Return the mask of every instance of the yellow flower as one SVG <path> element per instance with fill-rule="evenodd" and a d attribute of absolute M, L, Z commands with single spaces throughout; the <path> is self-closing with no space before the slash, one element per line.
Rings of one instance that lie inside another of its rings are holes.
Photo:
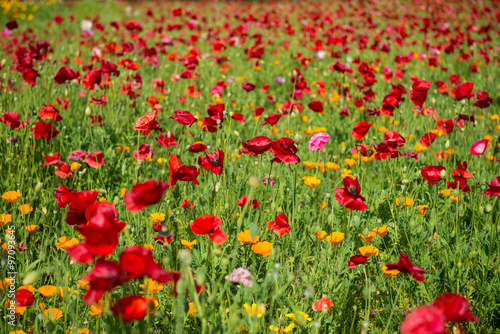
<path fill-rule="evenodd" d="M 57 239 L 60 241 L 57 243 L 56 244 L 57 248 L 62 249 L 60 248 L 64 249 L 68 247 L 74 246 L 80 243 L 79 242 L 76 238 L 71 239 L 68 237 L 62 237 Z"/>
<path fill-rule="evenodd" d="M 381 237 L 384 237 L 386 234 L 388 230 L 389 226 L 388 225 L 384 225 L 381 227 L 376 227 L 372 230 L 375 232 Z"/>
<path fill-rule="evenodd" d="M 77 162 L 74 162 L 70 165 L 70 169 L 74 172 L 78 171 L 82 165 Z"/>
<path fill-rule="evenodd" d="M 245 230 L 245 231 L 238 233 L 237 238 L 238 240 L 247 244 L 252 244 L 257 242 L 259 238 L 259 236 L 254 236 L 253 240 L 251 237 L 250 230 Z"/>
<path fill-rule="evenodd" d="M 354 166 L 356 164 L 356 160 L 354 159 L 345 159 L 345 163 L 350 167 Z"/>
<path fill-rule="evenodd" d="M 188 315 L 192 315 L 197 313 L 198 311 L 195 306 L 194 302 L 189 302 L 189 306 Z M 197 308 L 201 310 L 201 307 L 197 306 L 199 307 Z"/>
<path fill-rule="evenodd" d="M 492 115 L 491 118 L 490 116 L 491 120 L 495 121 L 499 119 L 500 117 L 498 114 L 494 114 L 496 115 Z"/>
<path fill-rule="evenodd" d="M 419 212 L 422 216 L 426 216 L 425 215 L 428 209 L 428 205 L 419 205 L 417 207 Z"/>
<path fill-rule="evenodd" d="M 267 241 L 262 241 L 264 242 L 258 242 L 251 246 L 252 251 L 265 257 L 269 256 L 271 252 L 273 246 L 272 243 L 271 243 Z"/>
<path fill-rule="evenodd" d="M 315 168 L 317 164 L 312 162 L 306 161 L 303 162 L 303 163 L 307 170 L 310 170 L 314 168 L 314 166 Z"/>
<path fill-rule="evenodd" d="M 339 165 L 333 162 L 327 162 L 326 164 L 326 168 L 331 171 L 334 170 L 338 169 L 339 167 Z"/>
<path fill-rule="evenodd" d="M 425 151 L 426 149 L 427 151 L 427 147 L 419 143 L 418 143 L 416 144 L 415 144 L 414 148 L 417 152 L 421 152 L 420 153 Z"/>
<path fill-rule="evenodd" d="M 146 249 L 151 250 L 149 251 L 153 251 L 153 247 L 154 249 L 153 245 L 149 244 L 145 244 L 143 247 Z"/>
<path fill-rule="evenodd" d="M 414 202 L 411 198 L 407 197 L 398 197 L 397 199 L 396 197 L 396 202 L 397 206 L 401 206 L 406 207 L 411 206 L 415 203 Z"/>
<path fill-rule="evenodd" d="M 25 230 L 29 232 L 31 234 L 32 234 L 38 229 L 38 225 L 34 225 L 32 224 L 30 225 L 25 227 Z"/>
<path fill-rule="evenodd" d="M 20 192 L 14 191 L 6 191 L 2 196 L 3 199 L 9 201 L 7 202 L 13 203 L 17 201 L 22 195 Z"/>
<path fill-rule="evenodd" d="M 367 243 L 370 243 L 375 236 L 378 234 L 373 231 L 370 231 L 366 237 L 362 234 L 358 234 L 358 235 L 361 239 Z"/>
<path fill-rule="evenodd" d="M 51 321 L 56 321 L 60 319 L 63 315 L 62 311 L 56 308 L 52 308 L 44 311 L 44 314 L 47 319 Z"/>
<path fill-rule="evenodd" d="M 320 202 L 320 208 L 323 210 L 328 207 L 328 203 L 326 202 Z"/>
<path fill-rule="evenodd" d="M 352 171 L 347 169 L 343 169 L 343 171 L 342 178 L 349 177 L 353 179 L 354 181 L 355 177 L 353 175 L 349 175 L 353 172 Z"/>
<path fill-rule="evenodd" d="M 319 163 L 318 162 L 317 167 L 321 169 L 322 174 L 324 174 L 325 170 L 325 164 L 323 163 Z"/>
<path fill-rule="evenodd" d="M 295 325 L 296 324 L 292 323 L 286 327 L 282 329 L 278 327 L 271 325 L 270 325 L 269 329 L 275 332 L 280 334 L 285 333 L 287 333 L 294 329 Z"/>
<path fill-rule="evenodd" d="M 163 213 L 154 213 L 150 215 L 151 216 L 147 218 L 155 223 L 159 223 L 165 220 L 165 214 Z"/>
<path fill-rule="evenodd" d="M 117 150 L 118 150 L 123 153 L 124 152 L 128 151 L 129 149 L 130 151 L 130 147 L 126 146 L 117 146 Z"/>
<path fill-rule="evenodd" d="M 304 183 L 312 189 L 316 188 L 321 182 L 321 180 L 317 179 L 316 174 L 312 175 L 314 176 L 306 176 L 302 178 L 304 181 Z"/>
<path fill-rule="evenodd" d="M 490 135 L 485 135 L 484 139 L 489 140 L 487 141 L 492 141 L 493 139 L 494 138 Z"/>
<path fill-rule="evenodd" d="M 57 289 L 57 287 L 50 285 L 45 285 L 41 287 L 38 290 L 39 293 L 46 297 L 50 297 L 56 293 Z"/>
<path fill-rule="evenodd" d="M 163 286 L 163 285 L 159 283 L 155 280 L 148 278 L 145 279 L 145 284 L 141 284 L 140 287 L 143 290 L 147 292 L 147 294 L 153 294 L 158 291 L 162 290 Z"/>
<path fill-rule="evenodd" d="M 97 304 L 92 304 L 90 307 L 90 309 L 89 314 L 93 316 L 99 316 L 99 317 L 104 315 L 104 312 L 106 304 L 104 303 L 101 303 Z"/>
<path fill-rule="evenodd" d="M 326 237 L 327 233 L 324 231 L 315 231 L 314 233 L 317 239 L 317 240 L 321 241 L 322 240 Z"/>
<path fill-rule="evenodd" d="M 84 279 L 82 279 L 78 281 L 78 284 L 82 287 L 87 291 L 89 291 L 91 287 L 90 286 L 90 282 Z"/>
<path fill-rule="evenodd" d="M 256 314 L 258 318 L 261 318 L 263 315 L 262 308 L 260 305 L 258 306 L 254 303 L 250 306 L 246 303 L 244 304 L 243 305 L 244 311 L 250 316 L 252 316 Z"/>
<path fill-rule="evenodd" d="M 127 191 L 127 189 L 123 187 L 122 187 L 120 191 L 120 194 L 122 198 L 123 198 L 125 194 Z"/>
<path fill-rule="evenodd" d="M 187 249 L 191 250 L 194 245 L 197 244 L 197 240 L 195 240 L 191 242 L 187 240 L 181 240 L 181 244 Z"/>
<path fill-rule="evenodd" d="M 27 214 L 28 214 L 33 211 L 33 207 L 32 207 L 28 204 L 24 204 L 20 206 L 19 205 L 18 210 L 22 212 L 20 213 Z"/>
<path fill-rule="evenodd" d="M 370 245 L 370 246 L 359 247 L 359 252 L 365 257 L 369 258 L 372 256 L 376 256 L 379 254 L 379 250 L 375 247 Z"/>
<path fill-rule="evenodd" d="M 326 241 L 334 245 L 339 245 L 344 239 L 344 233 L 338 232 L 334 232 L 332 233 L 326 237 Z"/>
<path fill-rule="evenodd" d="M 312 319 L 306 313 L 299 311 L 294 312 L 296 313 L 292 313 L 286 314 L 286 317 L 288 317 L 292 320 L 294 324 L 298 326 L 301 325 L 305 325 L 306 323 L 306 321 L 312 321 Z"/>
<path fill-rule="evenodd" d="M 7 224 L 12 221 L 12 215 L 8 214 L 1 214 L 0 217 L 0 226 L 3 226 Z"/>
<path fill-rule="evenodd" d="M 381 125 L 378 129 L 379 131 L 384 132 L 384 133 L 388 131 L 388 129 L 386 127 L 382 126 Z"/>
<path fill-rule="evenodd" d="M 495 160 L 495 157 L 491 155 L 487 155 L 486 158 L 492 162 Z"/>
<path fill-rule="evenodd" d="M 443 189 L 445 190 L 440 190 L 439 193 L 446 197 L 451 195 L 451 194 L 453 191 L 453 189 Z"/>
<path fill-rule="evenodd" d="M 385 265 L 381 268 L 383 272 L 388 278 L 390 278 L 398 274 L 399 272 L 399 271 L 395 269 L 393 270 L 388 270 L 386 265 Z"/>
<path fill-rule="evenodd" d="M 461 194 L 457 195 L 459 196 L 454 196 L 453 193 L 450 197 L 450 198 L 453 202 L 457 202 L 463 199 L 463 195 Z"/>
<path fill-rule="evenodd" d="M 97 200 L 100 202 L 105 202 L 108 200 L 104 197 L 101 197 Z"/>

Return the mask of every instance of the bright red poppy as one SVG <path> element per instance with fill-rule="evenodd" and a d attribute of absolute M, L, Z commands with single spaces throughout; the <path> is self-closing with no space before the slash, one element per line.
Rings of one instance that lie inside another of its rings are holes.
<path fill-rule="evenodd" d="M 458 323 L 470 321 L 477 322 L 478 318 L 470 310 L 470 302 L 464 297 L 460 295 L 452 293 L 445 293 L 440 296 L 434 300 L 433 305 L 442 309 L 445 313 L 446 321 Z"/>
<path fill-rule="evenodd" d="M 334 303 L 329 299 L 327 295 L 323 295 L 322 298 L 315 302 L 314 302 L 312 307 L 314 311 L 330 311 L 330 310 L 334 305 Z"/>
<path fill-rule="evenodd" d="M 445 314 L 441 308 L 430 305 L 426 305 L 413 310 L 411 313 L 403 322 L 400 329 L 403 334 L 447 334 Z"/>
<path fill-rule="evenodd" d="M 19 307 L 27 307 L 33 304 L 35 300 L 33 293 L 27 289 L 19 289 L 15 294 L 16 305 Z"/>
<path fill-rule="evenodd" d="M 174 116 L 169 117 L 175 120 L 180 124 L 183 125 L 187 125 L 191 126 L 192 124 L 196 122 L 197 119 L 193 116 L 191 112 L 188 111 L 176 110 Z"/>
<path fill-rule="evenodd" d="M 343 182 L 344 188 L 336 188 L 335 190 L 336 192 L 335 197 L 339 204 L 351 210 L 363 211 L 369 208 L 364 202 L 365 200 L 360 194 L 360 185 L 358 179 L 354 179 L 354 180 L 350 177 L 344 177 Z"/>
<path fill-rule="evenodd" d="M 83 83 L 87 90 L 93 90 L 95 87 L 97 83 L 98 85 L 101 81 L 101 69 L 96 69 L 98 70 L 92 70 L 86 73 L 83 78 Z"/>
<path fill-rule="evenodd" d="M 75 150 L 69 155 L 68 155 L 67 159 L 69 160 L 78 161 L 84 159 L 87 154 L 87 152 L 82 150 Z"/>
<path fill-rule="evenodd" d="M 177 144 L 176 140 L 175 142 L 175 137 L 173 133 L 169 131 L 168 131 L 159 135 L 156 139 L 158 143 L 162 146 L 166 148 L 176 146 Z"/>
<path fill-rule="evenodd" d="M 469 82 L 465 82 L 465 83 L 458 85 L 455 91 L 455 101 L 459 101 L 463 99 L 468 99 L 472 97 L 473 96 L 472 91 L 473 91 L 474 83 Z"/>
<path fill-rule="evenodd" d="M 119 267 L 123 274 L 129 279 L 141 279 L 146 275 L 160 283 L 164 283 L 172 281 L 172 276 L 166 271 L 154 259 L 151 251 L 142 246 L 132 246 L 125 249 L 120 256 Z"/>
<path fill-rule="evenodd" d="M 431 81 L 420 80 L 416 80 L 413 84 L 412 86 L 412 90 L 410 92 L 410 99 L 417 107 L 421 108 L 426 99 L 428 90 L 429 90 L 432 85 Z"/>
<path fill-rule="evenodd" d="M 217 175 L 221 175 L 223 171 L 224 159 L 224 154 L 223 150 L 219 149 L 213 153 L 209 153 L 205 152 L 205 156 L 198 156 L 197 163 L 205 170 L 207 170 Z"/>
<path fill-rule="evenodd" d="M 244 149 L 240 150 L 239 154 L 244 153 L 257 156 L 265 152 L 266 151 L 270 150 L 273 145 L 274 142 L 269 138 L 265 136 L 257 136 L 252 139 L 245 142 L 239 142 L 243 145 Z"/>
<path fill-rule="evenodd" d="M 495 177 L 490 183 L 485 182 L 489 187 L 489 189 L 483 193 L 481 194 L 484 195 L 491 197 L 495 196 L 500 197 L 500 176 L 497 176 L 499 177 Z"/>
<path fill-rule="evenodd" d="M 180 163 L 180 162 L 176 156 L 172 154 L 170 154 L 169 164 L 170 168 L 170 173 L 169 188 L 173 188 L 178 181 L 192 181 L 194 184 L 199 185 L 197 178 L 201 171 L 194 166 L 188 166 Z"/>
<path fill-rule="evenodd" d="M 115 261 L 98 259 L 90 272 L 81 279 L 85 280 L 89 282 L 90 288 L 84 296 L 83 298 L 87 305 L 97 304 L 103 296 L 105 292 L 111 291 L 116 287 L 123 285 L 129 280 L 120 273 L 118 263 Z"/>
<path fill-rule="evenodd" d="M 361 264 L 365 264 L 367 262 L 368 258 L 362 255 L 358 254 L 357 255 L 351 256 L 348 262 L 348 267 L 352 269 L 353 268 Z"/>
<path fill-rule="evenodd" d="M 63 120 L 62 116 L 60 116 L 60 113 L 58 109 L 54 107 L 50 102 L 48 105 L 41 104 L 42 108 L 38 115 L 41 119 L 45 120 L 46 119 L 50 119 L 56 122 Z"/>
<path fill-rule="evenodd" d="M 435 140 L 437 136 L 435 133 L 427 133 L 423 135 L 420 141 L 420 143 L 428 148 L 430 148 L 431 145 Z"/>
<path fill-rule="evenodd" d="M 228 237 L 224 231 L 219 226 L 223 223 L 222 219 L 213 215 L 207 214 L 199 217 L 190 224 L 193 233 L 199 235 L 208 235 L 210 240 L 214 242 L 218 245 L 222 244 L 226 241 Z"/>
<path fill-rule="evenodd" d="M 52 123 L 48 122 L 47 123 L 40 121 L 39 121 L 34 124 L 35 127 L 30 129 L 33 133 L 36 139 L 39 139 L 44 138 L 48 141 L 55 137 L 59 134 L 59 132 Z"/>
<path fill-rule="evenodd" d="M 424 282 L 426 278 L 422 275 L 428 272 L 427 271 L 413 264 L 411 260 L 408 255 L 401 251 L 400 258 L 397 263 L 390 263 L 386 264 L 387 270 L 397 270 L 403 273 L 408 273 L 416 280 L 420 282 Z"/>
<path fill-rule="evenodd" d="M 358 123 L 353 127 L 353 131 L 351 131 L 351 135 L 355 138 L 359 140 L 363 140 L 365 138 L 364 137 L 369 130 L 372 124 L 373 123 L 363 121 Z"/>
<path fill-rule="evenodd" d="M 98 168 L 103 165 L 105 166 L 106 165 L 104 161 L 103 162 L 104 157 L 104 153 L 103 153 L 99 151 L 91 151 L 87 156 L 83 161 L 83 162 L 87 163 L 90 167 L 94 168 Z"/>
<path fill-rule="evenodd" d="M 201 143 L 195 143 L 191 145 L 190 145 L 188 149 L 188 151 L 192 153 L 196 153 L 203 152 L 207 150 L 207 146 L 205 144 Z"/>
<path fill-rule="evenodd" d="M 64 208 L 71 202 L 74 197 L 78 195 L 78 193 L 76 190 L 68 188 L 64 185 L 60 185 L 54 192 L 54 196 L 56 197 L 58 207 L 60 208 Z"/>
<path fill-rule="evenodd" d="M 441 181 L 441 172 L 446 169 L 446 168 L 440 165 L 429 165 L 421 169 L 421 174 L 430 185 L 432 185 L 440 181 Z"/>
<path fill-rule="evenodd" d="M 242 196 L 238 201 L 237 205 L 241 207 L 245 207 L 252 206 L 254 210 L 255 209 L 259 207 L 259 202 L 252 196 Z"/>
<path fill-rule="evenodd" d="M 89 191 L 85 190 L 74 195 L 69 204 L 69 209 L 66 215 L 66 219 L 65 220 L 68 225 L 83 225 L 87 223 L 87 219 L 85 213 L 86 209 L 93 203 L 97 200 L 98 191 Z"/>
<path fill-rule="evenodd" d="M 158 114 L 150 112 L 152 113 L 147 113 L 136 120 L 136 122 L 133 127 L 134 130 L 138 130 L 147 131 L 153 128 L 154 127 L 154 123 L 156 122 L 157 115 Z"/>
<path fill-rule="evenodd" d="M 275 216 L 275 221 L 268 222 L 267 227 L 268 225 L 268 230 L 272 230 L 278 235 L 285 235 L 291 232 L 291 227 L 290 227 L 288 218 L 285 214 L 281 213 L 280 213 Z"/>
<path fill-rule="evenodd" d="M 398 132 L 391 130 L 389 130 L 385 132 L 384 137 L 384 142 L 388 145 L 394 148 L 401 147 L 405 145 L 406 143 L 405 139 Z"/>
<path fill-rule="evenodd" d="M 70 81 L 80 77 L 80 73 L 79 71 L 75 71 L 70 68 L 66 67 L 63 67 L 59 69 L 59 70 L 54 78 L 54 79 L 57 84 L 63 84 L 67 81 Z"/>
<path fill-rule="evenodd" d="M 150 159 L 152 159 L 154 154 L 154 152 L 148 144 L 141 144 L 136 150 L 133 155 L 135 159 L 140 160 L 138 161 L 143 161 L 149 158 Z"/>
<path fill-rule="evenodd" d="M 124 203 L 127 209 L 132 212 L 137 212 L 144 209 L 148 206 L 158 203 L 162 198 L 166 190 L 167 185 L 164 181 L 151 179 L 147 181 L 142 183 L 138 183 L 133 186 L 131 191 L 126 191 L 124 198 Z"/>

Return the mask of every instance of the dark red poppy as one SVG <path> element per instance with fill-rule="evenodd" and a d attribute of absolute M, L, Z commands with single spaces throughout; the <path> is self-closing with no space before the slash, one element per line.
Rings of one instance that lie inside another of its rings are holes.
<path fill-rule="evenodd" d="M 496 196 L 500 197 L 500 176 L 497 177 L 496 177 L 489 183 L 485 182 L 489 187 L 489 189 L 483 193 L 481 194 L 491 197 Z"/>
<path fill-rule="evenodd" d="M 373 150 L 370 150 L 370 145 L 364 144 L 357 144 L 354 146 L 356 147 L 351 150 L 352 154 L 360 154 L 365 157 L 369 157 L 373 154 Z"/>
<path fill-rule="evenodd" d="M 199 185 L 197 178 L 201 172 L 194 166 L 188 166 L 180 163 L 180 162 L 176 156 L 172 154 L 170 154 L 169 164 L 170 168 L 170 173 L 169 188 L 173 188 L 178 181 L 192 181 L 194 184 Z"/>
<path fill-rule="evenodd" d="M 153 240 L 160 245 L 171 244 L 172 240 L 173 240 L 173 236 L 169 234 L 165 235 L 160 235 L 153 237 Z"/>
<path fill-rule="evenodd" d="M 430 144 L 432 144 L 435 140 L 437 135 L 434 133 L 427 133 L 423 135 L 420 141 L 420 143 L 428 148 L 430 148 Z"/>
<path fill-rule="evenodd" d="M 245 123 L 246 121 L 243 115 L 244 114 L 238 113 L 232 113 L 234 114 L 230 117 L 233 119 L 241 123 Z"/>
<path fill-rule="evenodd" d="M 85 211 L 90 205 L 96 201 L 98 195 L 98 191 L 89 191 L 85 190 L 76 194 L 75 195 L 70 202 L 68 211 L 66 215 L 66 223 L 69 225 L 83 225 L 87 223 L 87 219 L 85 216 Z"/>
<path fill-rule="evenodd" d="M 361 264 L 365 264 L 367 262 L 368 258 L 359 254 L 357 255 L 351 256 L 348 262 L 348 267 L 352 269 L 353 268 Z"/>
<path fill-rule="evenodd" d="M 247 82 L 243 82 L 241 86 L 243 89 L 244 90 L 248 92 L 249 91 L 253 91 L 255 88 L 255 84 L 254 84 Z"/>
<path fill-rule="evenodd" d="M 241 207 L 245 207 L 252 206 L 254 210 L 255 209 L 259 207 L 259 202 L 252 196 L 242 196 L 238 201 L 237 205 Z"/>
<path fill-rule="evenodd" d="M 446 323 L 446 319 L 445 314 L 441 308 L 430 305 L 426 305 L 413 310 L 411 313 L 402 323 L 400 329 L 403 334 L 447 334 Z"/>
<path fill-rule="evenodd" d="M 348 208 L 351 210 L 363 211 L 369 208 L 364 202 L 365 200 L 360 194 L 360 185 L 358 179 L 354 179 L 354 180 L 350 177 L 344 177 L 343 182 L 344 188 L 336 188 L 335 190 L 336 192 L 335 197 L 338 202 L 343 206 Z"/>
<path fill-rule="evenodd" d="M 285 235 L 291 232 L 291 227 L 290 227 L 288 218 L 285 214 L 281 213 L 280 213 L 275 216 L 275 221 L 267 222 L 268 230 L 272 230 L 278 235 Z"/>
<path fill-rule="evenodd" d="M 138 161 L 143 161 L 149 158 L 149 159 L 153 158 L 154 152 L 148 144 L 141 144 L 136 150 L 133 155 L 135 159 L 140 160 Z"/>
<path fill-rule="evenodd" d="M 440 296 L 434 300 L 433 305 L 442 309 L 445 314 L 446 321 L 458 323 L 470 321 L 477 322 L 478 318 L 470 310 L 470 302 L 464 297 L 460 295 L 452 293 L 445 293 Z"/>
<path fill-rule="evenodd" d="M 420 282 L 424 282 L 426 278 L 422 275 L 428 272 L 427 271 L 413 264 L 408 255 L 401 251 L 400 258 L 397 263 L 386 263 L 387 270 L 397 270 L 403 273 L 408 273 L 416 280 Z"/>
<path fill-rule="evenodd" d="M 151 251 L 141 246 L 132 246 L 125 249 L 120 256 L 119 268 L 128 279 L 140 279 L 146 275 L 160 283 L 164 283 L 172 281 L 172 276 L 166 271 L 154 259 Z"/>
<path fill-rule="evenodd" d="M 406 142 L 404 138 L 398 132 L 391 130 L 389 130 L 385 132 L 384 137 L 384 142 L 388 145 L 394 148 L 404 146 Z"/>
<path fill-rule="evenodd" d="M 22 288 L 24 289 L 19 289 L 15 294 L 16 305 L 19 307 L 27 307 L 33 304 L 35 300 L 33 293 L 27 289 Z"/>
<path fill-rule="evenodd" d="M 162 146 L 166 148 L 174 146 L 178 145 L 177 144 L 176 140 L 175 142 L 175 137 L 173 133 L 169 131 L 168 131 L 159 135 L 156 139 L 158 143 Z"/>
<path fill-rule="evenodd" d="M 75 150 L 69 155 L 68 155 L 67 159 L 69 160 L 78 161 L 84 159 L 87 154 L 87 152 L 82 150 Z"/>
<path fill-rule="evenodd" d="M 30 128 L 30 129 L 33 133 L 36 139 L 39 139 L 44 138 L 48 141 L 55 137 L 59 134 L 59 132 L 52 123 L 48 122 L 47 123 L 40 121 L 39 121 L 34 124 L 36 128 Z"/>
<path fill-rule="evenodd" d="M 416 159 L 417 162 L 419 159 L 419 154 L 416 152 L 406 152 L 405 151 L 404 156 L 408 158 L 412 158 Z"/>
<path fill-rule="evenodd" d="M 257 156 L 265 152 L 266 151 L 270 150 L 274 142 L 269 138 L 265 136 L 257 136 L 250 140 L 247 140 L 246 143 L 242 142 L 239 142 L 245 147 L 238 153 L 244 153 Z"/>
<path fill-rule="evenodd" d="M 134 295 L 129 295 L 131 296 L 124 297 L 118 300 L 111 309 L 114 314 L 125 323 L 134 321 L 138 321 L 143 320 L 147 316 L 150 311 L 154 310 L 155 306 L 154 301 L 151 297 L 146 296 Z"/>
<path fill-rule="evenodd" d="M 101 69 L 97 69 L 99 70 L 92 70 L 86 73 L 83 78 L 83 83 L 85 87 L 89 90 L 93 90 L 95 87 L 97 83 L 98 85 L 101 81 Z"/>
<path fill-rule="evenodd" d="M 473 96 L 472 91 L 473 91 L 474 83 L 469 82 L 465 82 L 465 83 L 458 85 L 455 91 L 455 101 L 459 101 L 465 99 L 469 99 Z"/>
<path fill-rule="evenodd" d="M 91 151 L 87 156 L 83 161 L 83 162 L 87 163 L 90 167 L 94 168 L 98 168 L 103 165 L 105 166 L 106 165 L 104 161 L 103 162 L 104 154 L 104 153 L 97 151 Z"/>
<path fill-rule="evenodd" d="M 172 296 L 176 296 L 178 295 L 177 290 L 177 285 L 179 280 L 181 279 L 185 279 L 184 274 L 178 271 L 171 271 L 170 274 L 171 274 L 173 278 L 173 282 L 170 295 Z M 195 280 L 194 282 L 196 293 L 199 294 L 204 291 L 204 285 L 199 283 Z"/>
<path fill-rule="evenodd" d="M 16 130 L 24 127 L 24 122 L 20 122 L 19 119 L 20 119 L 20 115 L 16 112 L 12 111 L 6 111 L 3 116 L 0 117 L 0 122 L 5 124 L 6 125 L 11 127 L 11 129 Z"/>
<path fill-rule="evenodd" d="M 365 138 L 364 137 L 369 130 L 372 124 L 373 123 L 363 121 L 358 123 L 353 127 L 353 131 L 350 132 L 353 137 L 359 140 L 363 140 Z"/>
<path fill-rule="evenodd" d="M 340 60 L 338 60 L 333 67 L 330 68 L 331 71 L 332 69 L 342 73 L 353 73 L 352 69 L 343 64 Z"/>
<path fill-rule="evenodd" d="M 197 163 L 205 170 L 207 170 L 217 175 L 221 175 L 223 171 L 224 159 L 224 154 L 223 150 L 219 149 L 213 153 L 209 153 L 205 152 L 205 156 L 198 156 Z"/>
<path fill-rule="evenodd" d="M 79 77 L 80 76 L 80 72 L 79 71 L 75 71 L 67 67 L 62 67 L 57 73 L 54 79 L 57 84 L 63 84 L 67 81 L 70 81 L 75 79 Z"/>
<path fill-rule="evenodd" d="M 38 71 L 33 68 L 34 67 L 31 67 L 27 68 L 23 68 L 22 72 L 22 76 L 25 81 L 29 84 L 33 86 L 37 85 L 36 83 L 36 79 L 38 76 Z"/>
<path fill-rule="evenodd" d="M 259 106 L 261 107 L 256 107 L 253 112 L 254 116 L 258 117 L 262 115 L 265 111 L 265 107 Z"/>
<path fill-rule="evenodd" d="M 428 90 L 429 90 L 433 82 L 429 81 L 421 80 L 417 80 L 413 83 L 412 88 L 410 92 L 410 99 L 417 107 L 421 108 L 426 99 Z"/>
<path fill-rule="evenodd" d="M 43 156 L 46 162 L 43 163 L 43 165 L 55 165 L 56 167 L 60 167 L 60 166 L 65 163 L 58 158 L 60 158 L 60 154 L 61 153 L 57 152 L 52 155 Z"/>
<path fill-rule="evenodd" d="M 348 110 L 348 107 L 344 107 L 339 113 L 339 115 L 344 116 L 350 116 L 350 114 Z"/>
<path fill-rule="evenodd" d="M 437 129 L 438 129 L 446 134 L 450 134 L 453 131 L 454 127 L 454 120 L 452 119 L 445 119 L 441 120 L 437 120 L 437 125 L 438 123 Z"/>
<path fill-rule="evenodd" d="M 226 241 L 228 237 L 225 232 L 220 229 L 220 225 L 223 223 L 222 219 L 213 215 L 207 214 L 209 215 L 203 215 L 199 217 L 190 224 L 193 233 L 199 235 L 208 235 L 210 240 L 214 242 L 218 245 L 222 244 Z"/>
<path fill-rule="evenodd" d="M 474 104 L 474 106 L 475 106 L 482 109 L 487 108 L 494 102 L 487 92 L 481 91 L 476 92 L 477 100 Z"/>
<path fill-rule="evenodd" d="M 321 113 L 324 111 L 323 104 L 321 101 L 315 100 L 313 101 L 311 101 L 308 105 L 309 109 L 310 109 L 316 112 Z"/>
<path fill-rule="evenodd" d="M 117 70 L 117 65 L 111 62 L 104 59 L 103 59 L 101 63 L 101 68 L 102 74 L 108 76 L 112 74 L 115 76 L 119 76 L 120 72 L 120 71 Z"/>
<path fill-rule="evenodd" d="M 54 192 L 54 196 L 56 197 L 58 207 L 60 208 L 64 208 L 71 202 L 74 197 L 78 195 L 78 193 L 76 190 L 68 188 L 64 185 L 60 185 Z"/>
<path fill-rule="evenodd" d="M 219 128 L 222 128 L 222 124 L 220 120 L 213 117 L 204 117 L 202 121 L 202 129 L 203 131 L 207 131 L 211 133 L 216 133 Z"/>
<path fill-rule="evenodd" d="M 123 285 L 127 282 L 127 278 L 120 274 L 118 263 L 114 261 L 109 261 L 102 259 L 98 259 L 90 272 L 81 279 L 83 279 L 89 282 L 90 288 L 83 298 L 87 305 L 97 304 L 103 296 L 105 292 L 111 291 L 116 287 Z"/>
<path fill-rule="evenodd" d="M 50 102 L 48 105 L 41 104 L 42 108 L 38 115 L 41 119 L 51 119 L 55 122 L 58 122 L 64 119 L 60 115 L 60 113 L 58 109 L 54 107 Z"/>
<path fill-rule="evenodd" d="M 138 183 L 133 186 L 131 191 L 126 191 L 124 198 L 124 203 L 128 210 L 132 212 L 137 212 L 151 205 L 158 203 L 162 198 L 167 187 L 167 185 L 164 181 L 151 179 L 147 181 L 142 183 Z"/>
<path fill-rule="evenodd" d="M 89 103 L 94 104 L 101 106 L 106 106 L 107 102 L 107 97 L 105 95 L 101 95 L 101 97 L 97 98 L 91 95 L 91 101 L 90 99 Z"/>
<path fill-rule="evenodd" d="M 436 166 L 437 165 L 429 165 L 421 169 L 421 174 L 430 185 L 432 185 L 440 181 L 441 181 L 441 171 L 446 170 L 446 168 L 440 165 Z"/>
<path fill-rule="evenodd" d="M 190 145 L 188 149 L 189 152 L 196 153 L 203 152 L 207 150 L 207 146 L 202 143 L 195 143 L 191 145 Z"/>
<path fill-rule="evenodd" d="M 289 164 L 296 164 L 300 162 L 300 158 L 295 154 L 298 152 L 298 148 L 295 146 L 295 142 L 290 138 L 284 137 L 276 140 L 273 144 L 270 149 L 271 153 L 275 154 L 275 158 L 271 161 L 279 163 L 282 162 Z"/>
<path fill-rule="evenodd" d="M 279 120 L 281 119 L 282 115 L 277 113 L 276 114 L 272 113 L 271 113 L 267 115 L 267 117 L 262 125 L 263 127 L 265 124 L 269 124 L 272 126 L 276 125 Z"/>

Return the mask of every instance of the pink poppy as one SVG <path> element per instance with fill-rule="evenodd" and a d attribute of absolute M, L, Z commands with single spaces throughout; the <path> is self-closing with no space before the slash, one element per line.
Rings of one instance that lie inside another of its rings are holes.
<path fill-rule="evenodd" d="M 308 147 L 310 151 L 315 151 L 319 149 L 323 152 L 326 150 L 322 147 L 329 141 L 330 137 L 327 133 L 317 133 L 311 137 L 309 143 L 309 147 Z"/>

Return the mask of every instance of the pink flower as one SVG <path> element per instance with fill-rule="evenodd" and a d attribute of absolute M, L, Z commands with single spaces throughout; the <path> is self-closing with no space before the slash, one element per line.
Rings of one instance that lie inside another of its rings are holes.
<path fill-rule="evenodd" d="M 434 306 L 427 305 L 416 309 L 405 320 L 402 324 L 400 328 L 401 332 L 405 334 L 446 334 L 446 325 L 445 327 L 446 319 L 445 314 L 441 308 Z"/>
<path fill-rule="evenodd" d="M 477 156 L 482 155 L 485 151 L 487 147 L 488 143 L 488 141 L 487 139 L 483 139 L 483 140 L 478 141 L 473 144 L 470 150 L 470 153 Z"/>
<path fill-rule="evenodd" d="M 253 284 L 253 280 L 251 278 L 251 273 L 246 269 L 240 267 L 240 268 L 235 269 L 230 275 L 226 275 L 225 278 L 229 280 L 230 282 L 235 283 L 239 283 L 243 285 L 244 286 L 249 287 L 251 288 Z"/>
<path fill-rule="evenodd" d="M 309 145 L 309 150 L 314 151 L 321 149 L 322 152 L 325 152 L 325 149 L 322 147 L 329 141 L 330 137 L 327 133 L 317 133 L 310 138 Z"/>

